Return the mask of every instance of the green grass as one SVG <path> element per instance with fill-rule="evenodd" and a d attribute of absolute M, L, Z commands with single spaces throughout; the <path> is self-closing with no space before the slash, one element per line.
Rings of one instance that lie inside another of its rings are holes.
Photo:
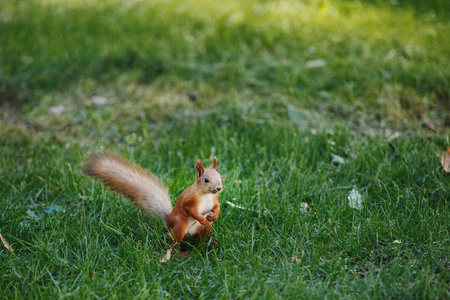
<path fill-rule="evenodd" d="M 145 85 L 159 80 L 168 85 L 177 85 L 186 81 L 193 85 L 206 84 L 215 91 L 248 90 L 265 96 L 280 97 L 280 93 L 296 106 L 317 108 L 348 115 L 367 109 L 381 111 L 379 118 L 391 125 L 401 126 L 397 120 L 423 120 L 437 127 L 448 125 L 448 82 L 450 67 L 448 57 L 450 52 L 448 16 L 439 16 L 428 10 L 421 14 L 409 7 L 363 4 L 356 1 L 333 2 L 329 1 L 284 1 L 280 2 L 238 1 L 226 1 L 218 10 L 216 3 L 205 1 L 172 1 L 132 2 L 124 6 L 118 1 L 99 1 L 96 5 L 80 0 L 67 3 L 60 1 L 23 1 L 19 4 L 7 0 L 2 14 L 1 65 L 0 80 L 3 98 L 32 100 L 42 97 L 41 93 L 55 95 L 72 87 L 92 94 L 100 86 L 122 79 L 121 90 L 131 82 Z M 447 1 L 435 2 L 436 10 L 440 12 Z"/>
<path fill-rule="evenodd" d="M 360 1 L 227 1 L 220 3 L 205 1 L 96 1 L 3 1 L 0 19 L 0 233 L 13 247 L 14 255 L 0 248 L 0 298 L 290 298 L 449 298 L 450 237 L 449 176 L 445 174 L 436 155 L 449 145 L 450 104 L 449 95 L 450 61 L 450 26 L 447 1 Z M 219 220 L 214 223 L 214 237 L 198 247 L 187 241 L 181 246 L 191 254 L 187 260 L 176 255 L 166 264 L 158 263 L 167 246 L 164 229 L 154 220 L 136 210 L 127 200 L 112 193 L 81 173 L 81 165 L 87 152 L 111 149 L 152 171 L 169 186 L 173 202 L 194 179 L 196 158 L 209 165 L 216 154 L 224 181 Z M 363 196 L 362 210 L 349 207 L 348 194 L 355 187 Z M 107 105 L 96 104 L 94 96 L 107 97 Z M 333 155 L 339 156 L 344 162 L 333 162 Z M 207 247 L 212 239 L 220 245 Z M 246 209 L 229 206 L 229 201 Z M 309 203 L 305 213 L 302 203 Z"/>

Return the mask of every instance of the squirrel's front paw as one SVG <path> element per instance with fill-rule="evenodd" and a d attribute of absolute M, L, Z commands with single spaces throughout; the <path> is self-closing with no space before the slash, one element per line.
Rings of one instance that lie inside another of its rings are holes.
<path fill-rule="evenodd" d="M 208 221 L 208 219 L 206 218 L 201 218 L 203 219 L 199 219 L 198 222 L 202 225 L 206 225 Z"/>
<path fill-rule="evenodd" d="M 214 214 L 215 215 L 209 215 L 205 218 L 209 221 L 212 222 L 218 219 L 218 215 Z"/>

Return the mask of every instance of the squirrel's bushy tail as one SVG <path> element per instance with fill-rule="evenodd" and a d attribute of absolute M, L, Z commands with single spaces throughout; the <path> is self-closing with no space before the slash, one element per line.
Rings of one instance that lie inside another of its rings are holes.
<path fill-rule="evenodd" d="M 171 203 L 168 190 L 154 175 L 140 167 L 139 165 L 133 164 L 117 155 L 110 153 L 102 155 L 92 154 L 85 165 L 83 171 L 90 176 L 100 180 L 107 186 L 113 190 L 123 195 L 134 202 L 139 209 L 152 215 L 156 215 L 166 220 L 172 209 Z"/>

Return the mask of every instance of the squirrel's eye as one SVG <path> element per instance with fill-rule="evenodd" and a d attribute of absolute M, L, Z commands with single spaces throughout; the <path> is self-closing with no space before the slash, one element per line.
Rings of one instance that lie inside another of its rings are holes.
<path fill-rule="evenodd" d="M 208 180 L 210 179 L 206 178 L 204 179 L 205 183 L 208 183 L 210 181 Z"/>

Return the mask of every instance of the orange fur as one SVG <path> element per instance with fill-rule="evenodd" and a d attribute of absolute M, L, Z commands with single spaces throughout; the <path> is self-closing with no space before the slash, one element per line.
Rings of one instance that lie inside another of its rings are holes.
<path fill-rule="evenodd" d="M 167 188 L 152 174 L 139 166 L 131 163 L 115 154 L 106 154 L 102 156 L 92 155 L 85 167 L 84 171 L 89 175 L 100 180 L 109 187 L 133 201 L 139 209 L 160 217 L 165 220 L 169 231 L 169 242 L 171 249 L 167 251 L 165 258 L 169 260 L 172 247 L 178 247 L 185 236 L 189 234 L 199 241 L 210 234 L 211 223 L 217 219 L 220 213 L 220 208 L 218 195 L 222 189 L 221 177 L 217 170 L 217 160 L 214 156 L 212 167 L 205 168 L 199 159 L 195 165 L 196 173 L 196 181 L 182 192 L 173 209 L 171 208 L 170 199 Z M 188 255 L 182 253 L 184 257 Z"/>

